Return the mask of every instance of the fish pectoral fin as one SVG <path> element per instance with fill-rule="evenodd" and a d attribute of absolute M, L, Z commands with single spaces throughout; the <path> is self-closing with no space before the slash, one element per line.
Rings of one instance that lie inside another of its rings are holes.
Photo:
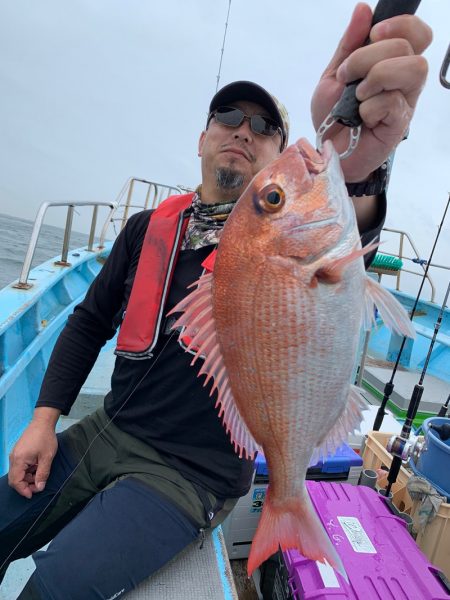
<path fill-rule="evenodd" d="M 375 304 L 386 326 L 403 336 L 413 338 L 416 336 L 415 330 L 404 308 L 391 293 L 381 286 L 378 282 L 367 276 L 366 281 L 364 311 L 363 323 L 366 330 L 370 330 L 375 321 L 374 310 L 374 304 Z"/>
<path fill-rule="evenodd" d="M 206 273 L 201 276 L 196 283 L 196 288 L 168 313 L 183 313 L 173 325 L 172 329 L 182 328 L 179 338 L 187 350 L 194 354 L 192 365 L 200 358 L 204 358 L 204 362 L 197 376 L 205 374 L 204 387 L 213 377 L 214 383 L 210 392 L 210 397 L 217 388 L 218 395 L 215 407 L 220 406 L 218 417 L 222 419 L 227 433 L 230 433 L 231 441 L 236 452 L 242 458 L 244 454 L 249 458 L 253 458 L 259 447 L 242 418 L 233 396 L 226 367 L 224 363 L 216 329 L 212 308 L 212 291 L 213 273 Z"/>
<path fill-rule="evenodd" d="M 379 244 L 377 241 L 369 244 L 362 248 L 358 248 L 344 256 L 327 261 L 327 263 L 322 265 L 314 274 L 310 283 L 310 287 L 314 287 L 319 283 L 330 284 L 334 284 L 338 283 L 342 280 L 342 276 L 345 266 L 350 263 L 377 248 Z"/>
<path fill-rule="evenodd" d="M 362 420 L 362 412 L 366 407 L 366 402 L 362 396 L 358 387 L 350 384 L 349 389 L 348 400 L 341 414 L 331 429 L 315 450 L 311 460 L 311 464 L 317 463 L 321 459 L 334 454 L 338 448 L 342 446 L 343 443 L 347 441 L 349 434 L 359 426 Z"/>

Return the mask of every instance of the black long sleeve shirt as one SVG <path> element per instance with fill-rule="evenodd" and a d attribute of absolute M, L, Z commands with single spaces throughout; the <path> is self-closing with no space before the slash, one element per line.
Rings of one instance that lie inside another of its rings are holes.
<path fill-rule="evenodd" d="M 214 407 L 217 394 L 209 395 L 213 381 L 203 388 L 204 378 L 197 378 L 200 363 L 195 367 L 190 366 L 192 356 L 181 349 L 176 336 L 165 331 L 164 322 L 152 358 L 145 360 L 132 360 L 117 356 L 111 382 L 111 390 L 105 398 L 104 406 L 107 413 L 118 427 L 149 444 L 162 454 L 167 462 L 176 468 L 188 479 L 205 487 L 220 497 L 235 497 L 245 494 L 249 489 L 253 466 L 252 461 L 239 458 L 235 452 Z M 143 241 L 152 211 L 143 211 L 131 217 L 118 237 L 104 266 L 90 287 L 84 300 L 74 309 L 54 348 L 36 407 L 54 407 L 68 414 L 103 345 L 114 336 L 127 305 L 136 272 Z M 165 309 L 165 314 L 187 294 L 186 288 L 199 277 L 202 271 L 201 263 L 212 250 L 211 245 L 197 250 L 180 251 Z M 379 236 L 385 217 L 385 203 L 383 197 L 375 227 L 369 231 L 362 232 L 362 244 L 367 244 Z"/>

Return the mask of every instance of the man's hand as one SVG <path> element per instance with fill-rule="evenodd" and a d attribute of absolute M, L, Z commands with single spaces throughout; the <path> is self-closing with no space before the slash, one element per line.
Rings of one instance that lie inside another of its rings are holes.
<path fill-rule="evenodd" d="M 30 499 L 34 493 L 39 492 L 43 490 L 49 475 L 52 462 L 57 450 L 57 439 L 55 433 L 55 425 L 61 411 L 51 408 L 37 408 L 32 421 L 20 438 L 10 454 L 10 467 L 8 475 L 8 481 L 10 486 L 23 496 Z"/>
<path fill-rule="evenodd" d="M 420 55 L 432 41 L 432 30 L 416 16 L 403 15 L 384 20 L 371 29 L 372 11 L 368 5 L 359 3 L 355 8 L 349 25 L 331 61 L 322 76 L 312 98 L 312 117 L 316 131 L 341 95 L 344 85 L 359 79 L 363 80 L 356 89 L 356 96 L 361 102 L 359 110 L 363 121 L 359 143 L 350 157 L 342 160 L 341 164 L 347 182 L 363 181 L 382 164 L 403 138 L 409 126 L 420 94 L 426 79 L 428 69 L 426 60 Z M 332 140 L 338 152 L 342 153 L 348 146 L 350 128 L 335 124 L 327 138 Z M 361 47 L 370 32 L 371 44 Z"/>

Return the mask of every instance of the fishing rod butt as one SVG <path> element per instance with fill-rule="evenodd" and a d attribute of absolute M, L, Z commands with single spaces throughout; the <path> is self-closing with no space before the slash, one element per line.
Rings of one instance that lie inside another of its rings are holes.
<path fill-rule="evenodd" d="M 394 455 L 389 472 L 387 478 L 388 484 L 385 489 L 385 496 L 388 497 L 391 491 L 392 485 L 396 482 L 402 463 L 402 459 L 398 456 Z"/>

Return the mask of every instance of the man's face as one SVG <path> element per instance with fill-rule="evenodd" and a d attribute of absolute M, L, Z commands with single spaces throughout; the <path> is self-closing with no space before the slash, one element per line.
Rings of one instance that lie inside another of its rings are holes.
<path fill-rule="evenodd" d="M 199 142 L 199 155 L 202 159 L 202 167 L 203 187 L 215 185 L 220 188 L 223 180 L 225 192 L 227 181 L 234 190 L 238 197 L 254 176 L 264 167 L 280 155 L 281 138 L 279 133 L 271 137 L 258 134 L 252 132 L 249 120 L 244 119 L 240 126 L 236 128 L 216 123 L 213 117 L 210 121 L 208 129 L 201 134 Z M 270 116 L 266 110 L 257 104 L 246 101 L 237 101 L 229 104 L 240 109 L 248 116 L 257 115 Z"/>

